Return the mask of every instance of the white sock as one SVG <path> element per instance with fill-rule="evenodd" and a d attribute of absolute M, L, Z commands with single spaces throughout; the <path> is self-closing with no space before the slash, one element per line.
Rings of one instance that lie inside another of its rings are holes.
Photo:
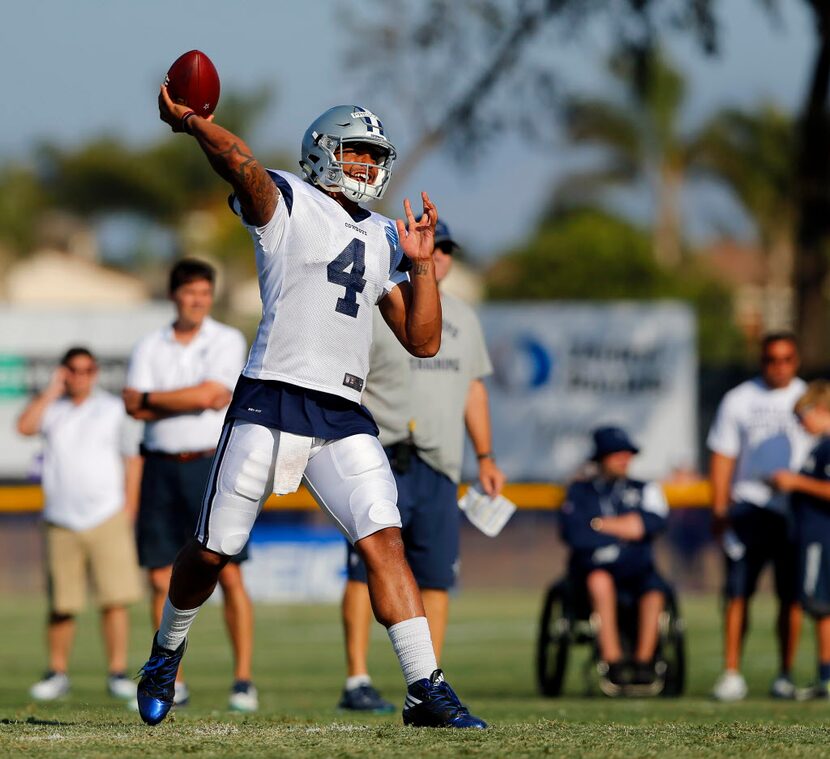
<path fill-rule="evenodd" d="M 399 660 L 407 686 L 420 679 L 428 679 L 434 670 L 438 668 L 428 624 L 426 617 L 417 617 L 395 624 L 387 629 L 394 650 Z"/>
<path fill-rule="evenodd" d="M 345 690 L 353 690 L 363 685 L 367 685 L 371 684 L 371 677 L 367 674 L 360 674 L 358 675 L 346 677 Z"/>
<path fill-rule="evenodd" d="M 168 597 L 163 608 L 162 618 L 157 636 L 158 645 L 170 650 L 176 650 L 185 639 L 200 607 L 188 610 L 180 610 L 173 606 Z"/>

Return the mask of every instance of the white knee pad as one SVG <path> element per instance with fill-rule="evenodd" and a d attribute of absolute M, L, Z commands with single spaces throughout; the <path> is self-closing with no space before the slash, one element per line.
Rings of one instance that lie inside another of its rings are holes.
<path fill-rule="evenodd" d="M 243 548 L 263 504 L 271 492 L 274 473 L 274 434 L 268 428 L 248 423 L 234 422 L 225 429 L 229 430 L 226 442 L 224 431 L 203 505 L 197 537 L 206 548 L 224 555 L 235 555 Z"/>
<path fill-rule="evenodd" d="M 355 541 L 367 536 L 379 530 L 392 526 L 401 526 L 400 514 L 397 505 L 397 489 L 394 480 L 390 481 L 378 479 L 373 479 L 360 485 L 350 494 L 349 503 L 356 527 Z"/>
<path fill-rule="evenodd" d="M 397 488 L 385 454 L 377 439 L 368 435 L 355 435 L 340 440 L 328 442 L 310 461 L 306 471 L 306 480 L 312 493 L 320 506 L 329 513 L 349 540 L 353 543 L 382 529 L 402 525 L 397 507 Z"/>

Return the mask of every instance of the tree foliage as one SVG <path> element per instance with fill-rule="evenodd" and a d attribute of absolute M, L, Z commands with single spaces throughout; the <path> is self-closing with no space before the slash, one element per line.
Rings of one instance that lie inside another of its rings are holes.
<path fill-rule="evenodd" d="M 796 245 L 795 241 L 798 213 L 798 191 L 794 166 L 797 154 L 796 123 L 792 117 L 772 105 L 764 105 L 752 111 L 730 108 L 716 113 L 699 133 L 694 167 L 697 172 L 714 177 L 729 188 L 754 222 L 764 256 L 765 270 L 763 313 L 764 328 L 768 330 L 791 326 L 794 317 L 792 291 Z"/>
<path fill-rule="evenodd" d="M 504 256 L 487 273 L 487 296 L 495 300 L 650 300 L 671 298 L 689 301 L 697 313 L 701 359 L 711 363 L 723 363 L 743 354 L 743 340 L 733 322 L 730 292 L 715 280 L 697 261 L 687 261 L 679 268 L 667 269 L 653 259 L 648 232 L 602 210 L 585 208 L 569 211 L 545 224 L 527 245 Z"/>
<path fill-rule="evenodd" d="M 172 134 L 160 125 L 161 139 L 146 147 L 134 148 L 113 137 L 105 137 L 75 148 L 66 149 L 51 145 L 43 145 L 38 152 L 37 163 L 39 174 L 53 203 L 80 216 L 88 216 L 114 211 L 127 211 L 144 215 L 158 222 L 173 223 L 189 210 L 210 204 L 218 194 L 227 193 L 227 185 L 217 176 L 193 141 Z M 247 134 L 270 103 L 269 90 L 261 88 L 249 94 L 228 93 L 224 97 L 219 115 L 222 124 L 237 134 Z"/>
<path fill-rule="evenodd" d="M 426 0 L 417 4 L 399 0 L 375 0 L 361 5 L 343 2 L 340 12 L 351 44 L 346 56 L 347 65 L 366 79 L 376 97 L 387 100 L 392 107 L 406 109 L 408 121 L 416 126 L 417 134 L 404 162 L 396 169 L 398 177 L 405 175 L 431 150 L 447 145 L 452 155 L 470 157 L 470 146 L 479 151 L 491 138 L 516 129 L 536 138 L 550 136 L 566 81 L 562 82 L 556 50 L 583 42 L 590 28 L 600 27 L 608 32 L 614 52 L 632 59 L 635 82 L 642 71 L 641 61 L 656 48 L 659 35 L 666 30 L 683 30 L 693 35 L 704 49 L 713 50 L 717 47 L 717 26 L 714 14 L 715 0 Z"/>
<path fill-rule="evenodd" d="M 729 108 L 716 113 L 702 129 L 698 135 L 695 168 L 714 177 L 726 184 L 753 218 L 762 239 L 769 243 L 782 235 L 793 235 L 796 200 L 795 174 L 792 167 L 796 154 L 796 124 L 791 116 L 772 104 L 765 104 L 754 110 Z"/>
<path fill-rule="evenodd" d="M 105 216 L 122 214 L 166 227 L 177 235 L 181 251 L 191 252 L 192 240 L 199 239 L 198 252 L 229 261 L 240 268 L 240 276 L 253 272 L 254 262 L 250 256 L 237 256 L 250 245 L 247 234 L 228 211 L 226 203 L 229 187 L 214 172 L 193 140 L 169 132 L 160 123 L 158 140 L 148 145 L 133 146 L 116 137 L 104 136 L 78 146 L 64 147 L 53 144 L 39 145 L 29 165 L 8 165 L 0 170 L 0 240 L 20 256 L 30 252 L 36 241 L 36 231 L 45 212 L 52 209 L 68 212 L 92 224 Z M 270 103 L 271 89 L 264 87 L 245 93 L 225 92 L 218 116 L 222 123 L 237 134 L 248 134 Z M 200 211 L 204 234 L 192 234 L 191 215 Z M 258 157 L 268 165 L 285 165 L 284 157 L 266 154 Z"/>
<path fill-rule="evenodd" d="M 42 184 L 31 168 L 20 164 L 8 164 L 0 169 L 0 242 L 4 243 L 13 253 L 31 249 L 38 231 L 36 221 L 47 207 L 49 202 Z"/>
<path fill-rule="evenodd" d="M 465 150 L 451 152 L 469 158 L 468 147 L 512 127 L 530 129 L 553 122 L 563 89 L 554 52 L 559 46 L 582 42 L 586 30 L 601 28 L 611 42 L 611 50 L 630 59 L 633 86 L 642 90 L 648 81 L 648 62 L 666 31 L 680 31 L 692 35 L 706 52 L 718 50 L 720 26 L 717 15 L 727 0 L 426 0 L 414 7 L 399 0 L 376 0 L 357 12 L 349 2 L 348 19 L 351 23 L 352 65 L 362 66 L 376 87 L 385 88 L 397 107 L 410 107 L 410 120 L 421 118 L 420 134 L 400 177 L 437 146 L 464 144 Z M 827 290 L 830 283 L 830 2 L 826 0 L 801 0 L 811 19 L 816 45 L 799 119 L 798 146 L 794 163 L 797 197 L 795 276 L 797 326 L 806 365 L 814 370 L 824 365 L 830 345 Z M 775 19 L 783 4 L 778 0 L 755 0 L 759 12 Z M 430 93 L 426 107 L 422 93 Z"/>
<path fill-rule="evenodd" d="M 612 56 L 608 67 L 614 79 L 613 92 L 619 94 L 610 98 L 571 96 L 565 102 L 563 120 L 566 131 L 572 142 L 602 147 L 605 158 L 597 167 L 571 175 L 562 182 L 569 195 L 594 200 L 610 186 L 645 181 L 652 190 L 655 208 L 653 242 L 654 257 L 664 265 L 677 265 L 681 260 L 682 238 L 679 197 L 688 167 L 696 148 L 695 137 L 682 132 L 679 125 L 685 90 L 684 78 L 664 54 L 657 50 L 642 60 L 626 55 Z"/>

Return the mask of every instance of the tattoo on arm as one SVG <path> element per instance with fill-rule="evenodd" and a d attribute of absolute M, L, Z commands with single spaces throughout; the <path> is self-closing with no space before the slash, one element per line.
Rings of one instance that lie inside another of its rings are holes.
<path fill-rule="evenodd" d="M 232 142 L 229 147 L 222 149 L 209 143 L 202 146 L 211 164 L 220 176 L 231 184 L 237 192 L 248 193 L 253 180 L 262 170 L 255 157 L 247 150 L 245 145 L 240 146 L 239 142 Z"/>
<path fill-rule="evenodd" d="M 240 189 L 245 187 L 252 173 L 252 169 L 258 164 L 255 158 L 251 153 L 242 149 L 238 143 L 234 142 L 229 148 L 220 151 L 215 154 L 217 160 L 223 167 L 227 167 L 226 171 L 232 184 L 239 187 Z"/>
<path fill-rule="evenodd" d="M 215 128 L 204 134 L 197 135 L 201 146 L 211 165 L 220 176 L 232 185 L 237 194 L 245 216 L 251 223 L 261 224 L 267 222 L 273 213 L 277 197 L 277 190 L 263 166 L 259 163 L 246 144 L 233 134 L 221 128 Z"/>
<path fill-rule="evenodd" d="M 420 262 L 419 262 L 414 265 L 412 272 L 417 276 L 422 276 L 428 274 L 430 269 L 429 264 Z"/>
<path fill-rule="evenodd" d="M 266 171 L 260 167 L 260 171 L 252 171 L 246 178 L 246 184 L 237 193 L 246 218 L 257 223 L 265 223 L 270 217 L 274 209 L 274 203 L 277 192 L 273 181 Z M 241 167 L 240 172 L 245 171 Z"/>

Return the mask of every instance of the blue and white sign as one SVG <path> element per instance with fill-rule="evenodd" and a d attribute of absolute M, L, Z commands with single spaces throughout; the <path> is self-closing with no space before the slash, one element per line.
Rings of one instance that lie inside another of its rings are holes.
<path fill-rule="evenodd" d="M 571 477 L 591 453 L 590 432 L 596 425 L 617 424 L 628 430 L 641 449 L 631 474 L 648 478 L 668 476 L 673 470 L 697 467 L 697 371 L 696 330 L 693 312 L 685 304 L 665 301 L 652 303 L 615 303 L 597 304 L 567 303 L 486 305 L 479 312 L 495 370 L 488 382 L 493 422 L 494 448 L 501 466 L 512 481 L 564 481 Z M 475 463 L 468 458 L 465 473 L 474 477 Z"/>
<path fill-rule="evenodd" d="M 341 599 L 345 582 L 346 542 L 342 534 L 334 527 L 259 523 L 253 529 L 249 546 L 249 560 L 241 565 L 246 587 L 253 600 L 260 602 L 335 602 Z"/>

